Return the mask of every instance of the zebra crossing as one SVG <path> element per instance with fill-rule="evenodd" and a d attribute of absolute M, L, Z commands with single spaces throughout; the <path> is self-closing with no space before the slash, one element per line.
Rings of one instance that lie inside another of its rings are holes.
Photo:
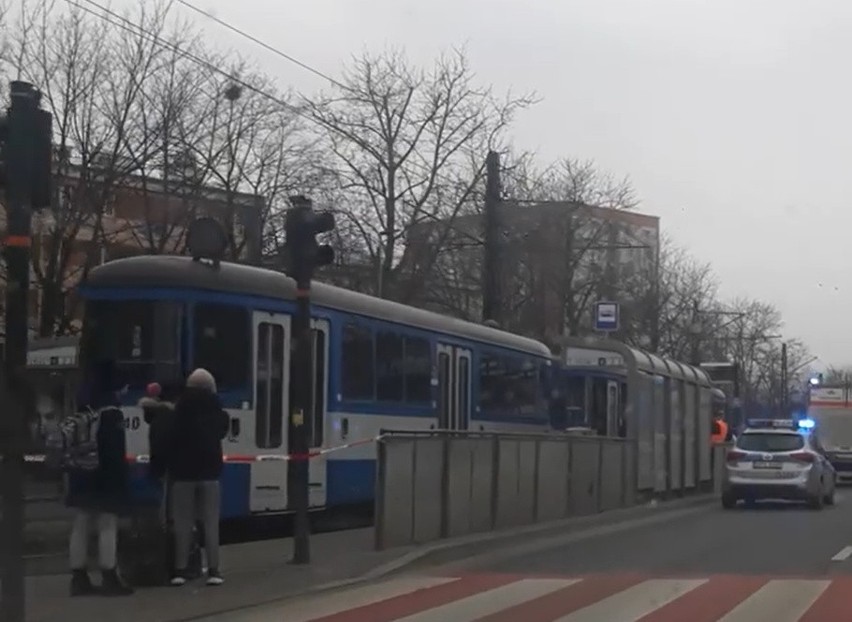
<path fill-rule="evenodd" d="M 835 578 L 792 578 L 722 575 L 699 577 L 656 577 L 626 574 L 576 577 L 551 577 L 496 574 L 480 574 L 457 577 L 403 576 L 379 583 L 358 586 L 209 619 L 238 622 L 713 622 L 849 622 L 852 618 L 852 576 Z"/>

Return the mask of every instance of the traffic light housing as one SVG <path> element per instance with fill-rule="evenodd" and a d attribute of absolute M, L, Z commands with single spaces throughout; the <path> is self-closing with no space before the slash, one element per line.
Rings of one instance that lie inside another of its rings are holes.
<path fill-rule="evenodd" d="M 328 211 L 314 212 L 311 200 L 299 195 L 290 199 L 293 207 L 287 211 L 285 226 L 286 240 L 285 248 L 288 274 L 294 278 L 300 288 L 307 289 L 316 269 L 332 263 L 334 259 L 334 250 L 330 245 L 318 243 L 316 236 L 331 231 L 335 228 L 334 214 Z"/>
<path fill-rule="evenodd" d="M 11 82 L 11 104 L 5 115 L 0 116 L 0 185 L 3 189 L 8 202 L 18 204 L 27 209 L 39 210 L 50 206 L 52 195 L 52 117 L 50 113 L 39 108 L 41 93 L 30 84 L 22 82 Z"/>

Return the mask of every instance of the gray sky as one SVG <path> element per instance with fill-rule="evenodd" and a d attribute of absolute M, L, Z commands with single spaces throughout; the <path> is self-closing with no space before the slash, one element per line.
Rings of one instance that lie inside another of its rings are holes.
<path fill-rule="evenodd" d="M 438 0 L 425 3 L 407 0 L 197 0 L 197 5 L 329 74 L 335 74 L 354 51 L 403 45 L 414 61 L 427 63 L 448 46 L 465 45 L 480 79 L 500 89 L 535 90 L 545 99 L 519 119 L 514 132 L 517 147 L 537 150 L 543 161 L 567 155 L 595 159 L 603 169 L 631 177 L 641 197 L 643 211 L 661 216 L 664 229 L 701 260 L 711 261 L 727 296 L 751 296 L 777 304 L 786 318 L 786 334 L 803 338 L 824 363 L 852 363 L 852 336 L 847 328 L 847 312 L 852 306 L 852 248 L 846 243 L 852 223 L 847 207 L 852 193 L 849 156 L 852 145 L 852 80 L 848 70 L 852 47 L 848 31 L 852 3 L 836 0 Z M 308 91 L 324 86 L 320 79 L 186 9 L 180 9 L 209 33 L 212 41 L 251 56 L 282 85 Z"/>

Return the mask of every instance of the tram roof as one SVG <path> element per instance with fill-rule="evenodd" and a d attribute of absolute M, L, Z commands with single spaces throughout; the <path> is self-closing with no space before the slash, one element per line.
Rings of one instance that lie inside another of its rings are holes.
<path fill-rule="evenodd" d="M 711 380 L 705 371 L 697 367 L 666 357 L 662 357 L 640 349 L 631 347 L 617 341 L 608 339 L 595 339 L 576 337 L 569 337 L 564 339 L 562 343 L 565 348 L 584 349 L 597 352 L 609 352 L 620 355 L 628 368 L 634 368 L 639 371 L 666 377 L 671 377 L 706 386 L 711 386 Z"/>
<path fill-rule="evenodd" d="M 147 255 L 114 260 L 94 268 L 89 274 L 83 289 L 90 288 L 183 288 L 291 300 L 295 299 L 295 281 L 281 272 L 254 266 L 225 262 L 216 267 L 185 256 L 161 255 Z M 346 289 L 314 281 L 311 291 L 313 303 L 324 307 L 392 322 L 397 322 L 427 330 L 435 330 L 456 336 L 494 344 L 549 358 L 553 355 L 546 345 L 538 341 L 495 328 L 473 323 Z"/>

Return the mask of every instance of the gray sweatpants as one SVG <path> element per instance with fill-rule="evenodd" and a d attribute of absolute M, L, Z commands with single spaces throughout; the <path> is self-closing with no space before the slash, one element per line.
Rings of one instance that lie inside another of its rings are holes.
<path fill-rule="evenodd" d="M 187 569 L 195 522 L 200 517 L 204 526 L 204 537 L 208 567 L 212 570 L 219 570 L 219 531 L 220 509 L 220 482 L 215 481 L 176 481 L 172 483 L 171 490 L 172 499 L 171 507 L 175 539 L 175 567 L 179 572 Z"/>

